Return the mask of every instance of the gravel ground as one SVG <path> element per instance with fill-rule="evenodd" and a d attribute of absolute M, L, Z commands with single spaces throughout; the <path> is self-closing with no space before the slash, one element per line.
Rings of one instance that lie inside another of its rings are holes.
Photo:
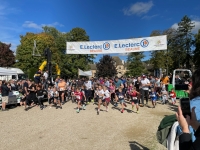
<path fill-rule="evenodd" d="M 5 150 L 40 150 L 38 149 L 47 150 L 103 150 L 101 149 L 110 150 L 138 150 L 142 149 L 147 150 L 167 150 L 162 145 L 157 142 L 156 135 L 157 128 L 162 118 L 166 115 L 174 114 L 177 107 L 175 106 L 158 104 L 154 110 L 150 107 L 140 107 L 140 114 L 130 113 L 131 105 L 128 104 L 127 110 L 123 114 L 117 109 L 110 108 L 108 113 L 105 111 L 105 107 L 102 106 L 102 110 L 98 116 L 96 113 L 96 105 L 90 104 L 87 106 L 86 110 L 81 110 L 78 115 L 75 110 L 76 106 L 74 103 L 68 102 L 63 106 L 63 110 L 48 107 L 41 111 L 38 107 L 34 107 L 25 112 L 23 107 L 17 107 L 5 112 L 0 112 L 0 138 L 1 144 L 0 149 Z"/>

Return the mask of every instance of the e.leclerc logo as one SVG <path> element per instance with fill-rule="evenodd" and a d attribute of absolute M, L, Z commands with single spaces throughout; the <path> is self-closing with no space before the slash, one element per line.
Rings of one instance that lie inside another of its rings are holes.
<path fill-rule="evenodd" d="M 144 46 L 144 48 L 148 46 L 149 44 L 148 40 L 144 39 L 140 42 L 140 44 L 143 48 Z"/>
<path fill-rule="evenodd" d="M 106 41 L 103 45 L 103 47 L 105 50 L 109 50 L 110 48 L 110 44 L 107 42 Z"/>

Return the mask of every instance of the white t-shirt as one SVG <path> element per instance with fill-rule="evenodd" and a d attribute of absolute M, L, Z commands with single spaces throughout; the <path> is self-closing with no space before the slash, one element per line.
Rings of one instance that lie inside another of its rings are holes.
<path fill-rule="evenodd" d="M 48 73 L 46 72 L 44 72 L 43 76 L 44 76 L 46 80 L 48 77 Z"/>
<path fill-rule="evenodd" d="M 85 86 L 87 90 L 92 88 L 92 83 L 89 79 L 89 81 L 84 83 Z"/>
<path fill-rule="evenodd" d="M 103 99 L 108 98 L 110 97 L 110 93 L 107 89 L 105 92 L 104 90 L 104 95 Z"/>
<path fill-rule="evenodd" d="M 149 86 L 144 86 L 142 85 L 150 84 L 150 83 L 149 79 L 146 78 L 141 80 L 142 88 L 144 90 L 149 90 Z"/>
<path fill-rule="evenodd" d="M 97 94 L 100 98 L 104 97 L 99 95 L 102 94 L 100 95 L 104 94 L 104 90 L 102 89 L 100 90 L 98 90 Z"/>

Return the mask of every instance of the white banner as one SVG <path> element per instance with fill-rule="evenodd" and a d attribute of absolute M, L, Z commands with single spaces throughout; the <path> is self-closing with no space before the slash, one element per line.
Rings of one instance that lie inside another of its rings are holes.
<path fill-rule="evenodd" d="M 100 41 L 80 42 L 67 42 L 67 46 L 66 53 L 69 54 L 97 54 L 116 53 L 120 53 L 139 52 L 145 51 L 162 50 L 166 50 L 167 48 L 167 36 L 165 35 L 161 36 L 158 36 L 142 38 L 127 39 L 121 40 L 104 41 Z"/>
<path fill-rule="evenodd" d="M 80 69 L 78 69 L 78 75 L 81 76 L 92 76 L 92 71 L 83 71 Z"/>

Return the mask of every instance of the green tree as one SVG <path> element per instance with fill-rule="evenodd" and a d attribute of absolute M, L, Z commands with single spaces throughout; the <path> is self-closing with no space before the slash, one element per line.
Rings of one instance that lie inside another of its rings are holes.
<path fill-rule="evenodd" d="M 75 41 L 89 41 L 89 37 L 84 29 L 80 28 L 74 28 L 70 31 L 67 33 L 62 33 L 55 28 L 54 27 L 50 27 L 44 26 L 46 27 L 43 27 L 44 32 L 54 37 L 55 44 L 57 49 L 58 49 L 60 58 L 61 61 L 57 62 L 59 61 L 55 62 L 58 63 L 61 69 L 61 75 L 63 76 L 72 77 L 77 76 L 78 72 L 78 68 L 85 70 L 89 69 L 89 63 L 93 62 L 94 55 L 88 55 L 70 54 L 66 54 L 66 42 Z"/>
<path fill-rule="evenodd" d="M 11 49 L 10 51 L 11 44 L 7 44 L 0 42 L 0 67 L 9 67 L 13 66 L 15 62 L 15 58 L 14 53 Z"/>
<path fill-rule="evenodd" d="M 174 39 L 174 46 L 178 48 L 176 49 L 179 50 L 179 55 L 181 52 L 181 61 L 180 59 L 181 66 L 186 66 L 187 69 L 191 68 L 192 53 L 191 48 L 193 45 L 194 44 L 192 30 L 195 26 L 194 24 L 188 16 L 184 16 L 178 24 L 177 34 L 176 35 Z"/>
<path fill-rule="evenodd" d="M 194 57 L 193 56 L 195 67 L 196 68 L 200 67 L 200 29 L 199 29 L 197 34 L 195 36 L 195 44 Z"/>
<path fill-rule="evenodd" d="M 172 49 L 174 48 L 170 45 L 173 45 L 171 44 L 173 36 L 176 31 L 173 29 L 168 29 L 163 31 L 159 30 L 156 30 L 152 31 L 152 32 L 150 36 L 154 36 L 167 35 L 167 48 L 168 46 L 167 50 L 156 51 L 152 51 L 151 53 L 151 57 L 150 61 L 152 65 L 153 63 L 153 68 L 156 69 L 163 68 L 161 69 L 171 70 L 170 68 L 174 68 L 172 67 L 173 63 L 173 59 L 172 58 L 173 54 Z"/>
<path fill-rule="evenodd" d="M 126 74 L 127 75 L 135 76 L 139 76 L 143 74 L 144 72 L 145 74 L 145 68 L 143 64 L 142 60 L 144 57 L 143 53 L 141 52 L 136 52 L 132 53 L 129 53 L 127 60 L 127 66 L 128 64 L 127 68 L 128 70 Z"/>
<path fill-rule="evenodd" d="M 116 75 L 117 73 L 116 67 L 115 66 L 115 62 L 111 56 L 109 55 L 104 55 L 99 61 L 96 65 L 97 69 L 97 73 L 96 74 L 99 78 L 100 76 L 103 77 L 112 77 Z"/>
<path fill-rule="evenodd" d="M 33 34 L 35 33 L 26 33 L 26 35 L 24 36 L 20 36 L 21 40 L 19 41 L 21 42 L 20 45 L 18 45 L 16 52 L 16 58 L 17 62 L 16 62 L 15 66 L 20 68 L 21 69 L 26 73 L 28 73 L 28 70 L 31 68 L 39 68 L 39 67 L 45 59 L 43 54 L 45 49 L 47 48 L 47 47 L 51 49 L 52 53 L 52 59 L 60 61 L 60 58 L 58 54 L 58 50 L 55 46 L 54 38 L 52 36 L 45 33 Z M 41 55 L 41 57 L 36 57 L 32 55 L 32 52 L 34 44 L 34 40 L 38 41 L 37 42 L 37 47 L 38 51 Z"/>

